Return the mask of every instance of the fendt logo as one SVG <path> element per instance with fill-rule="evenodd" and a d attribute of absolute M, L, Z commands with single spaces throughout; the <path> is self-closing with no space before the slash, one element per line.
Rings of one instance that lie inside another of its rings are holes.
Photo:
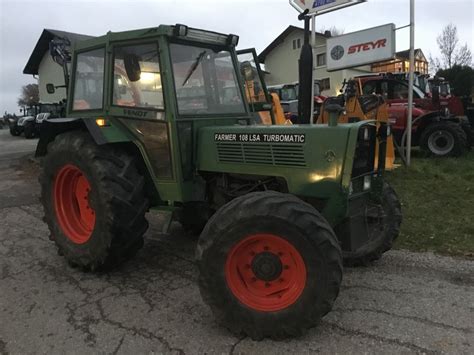
<path fill-rule="evenodd" d="M 364 51 L 374 50 L 374 49 L 386 47 L 386 45 L 387 39 L 379 39 L 379 40 L 372 42 L 368 42 L 350 46 L 348 50 L 348 54 L 352 54 Z"/>

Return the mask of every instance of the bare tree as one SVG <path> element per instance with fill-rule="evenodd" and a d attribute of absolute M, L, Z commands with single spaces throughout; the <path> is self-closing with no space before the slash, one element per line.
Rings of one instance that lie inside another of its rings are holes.
<path fill-rule="evenodd" d="M 456 53 L 454 59 L 455 64 L 462 66 L 470 66 L 472 63 L 472 54 L 467 44 L 466 44 L 458 49 Z"/>
<path fill-rule="evenodd" d="M 22 87 L 22 92 L 20 96 L 17 101 L 18 105 L 21 106 L 31 106 L 39 103 L 39 96 L 38 85 L 36 84 L 28 84 Z"/>
<path fill-rule="evenodd" d="M 323 34 L 328 31 L 330 32 L 331 36 L 338 36 L 344 34 L 345 30 L 340 28 L 335 27 L 337 26 L 332 26 L 328 28 L 324 26 L 323 26 L 318 29 L 319 34 L 320 33 L 324 33 Z"/>
<path fill-rule="evenodd" d="M 451 68 L 455 65 L 466 65 L 470 66 L 472 63 L 472 55 L 467 43 L 463 46 L 458 48 L 459 40 L 457 32 L 457 27 L 451 23 L 444 27 L 441 33 L 437 38 L 437 42 L 441 53 L 441 59 L 437 58 L 433 58 L 430 54 L 430 64 L 432 68 L 437 70 L 442 69 Z"/>

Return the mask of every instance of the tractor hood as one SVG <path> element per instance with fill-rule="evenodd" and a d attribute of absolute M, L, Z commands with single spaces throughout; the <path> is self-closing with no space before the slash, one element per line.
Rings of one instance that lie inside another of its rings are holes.
<path fill-rule="evenodd" d="M 333 127 L 321 125 L 262 126 L 258 125 L 246 126 L 230 126 L 208 127 L 202 128 L 199 132 L 198 161 L 198 170 L 203 171 L 282 177 L 286 180 L 290 193 L 310 196 L 317 193 L 320 197 L 326 189 L 328 194 L 335 185 L 342 185 L 349 189 L 354 152 L 360 127 L 372 123 L 370 120 L 354 124 L 343 124 Z"/>

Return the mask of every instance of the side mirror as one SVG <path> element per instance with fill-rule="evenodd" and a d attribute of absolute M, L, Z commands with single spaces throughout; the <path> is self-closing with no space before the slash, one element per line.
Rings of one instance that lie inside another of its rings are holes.
<path fill-rule="evenodd" d="M 51 83 L 47 83 L 46 85 L 46 89 L 49 95 L 50 94 L 54 94 L 55 92 L 55 86 Z"/>
<path fill-rule="evenodd" d="M 254 78 L 254 72 L 252 66 L 249 61 L 245 61 L 241 63 L 240 69 L 241 73 L 246 81 L 252 81 Z"/>
<path fill-rule="evenodd" d="M 135 82 L 139 80 L 141 76 L 140 59 L 137 55 L 133 54 L 125 54 L 124 59 L 124 64 L 126 72 L 128 77 L 131 82 Z"/>
<path fill-rule="evenodd" d="M 440 101 L 439 87 L 437 86 L 433 86 L 432 89 L 432 103 L 435 105 L 439 105 Z"/>

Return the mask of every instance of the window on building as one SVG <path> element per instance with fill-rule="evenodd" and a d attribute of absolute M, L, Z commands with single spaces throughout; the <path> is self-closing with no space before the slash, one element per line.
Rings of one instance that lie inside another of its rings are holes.
<path fill-rule="evenodd" d="M 329 78 L 325 78 L 320 80 L 320 90 L 322 91 L 326 90 L 330 90 L 330 80 Z"/>
<path fill-rule="evenodd" d="M 322 66 L 326 65 L 326 53 L 321 53 L 323 54 L 318 54 L 317 57 L 317 66 Z"/>
<path fill-rule="evenodd" d="M 294 50 L 297 49 L 301 48 L 301 40 L 299 37 L 298 39 L 294 39 L 293 42 L 293 48 Z"/>

